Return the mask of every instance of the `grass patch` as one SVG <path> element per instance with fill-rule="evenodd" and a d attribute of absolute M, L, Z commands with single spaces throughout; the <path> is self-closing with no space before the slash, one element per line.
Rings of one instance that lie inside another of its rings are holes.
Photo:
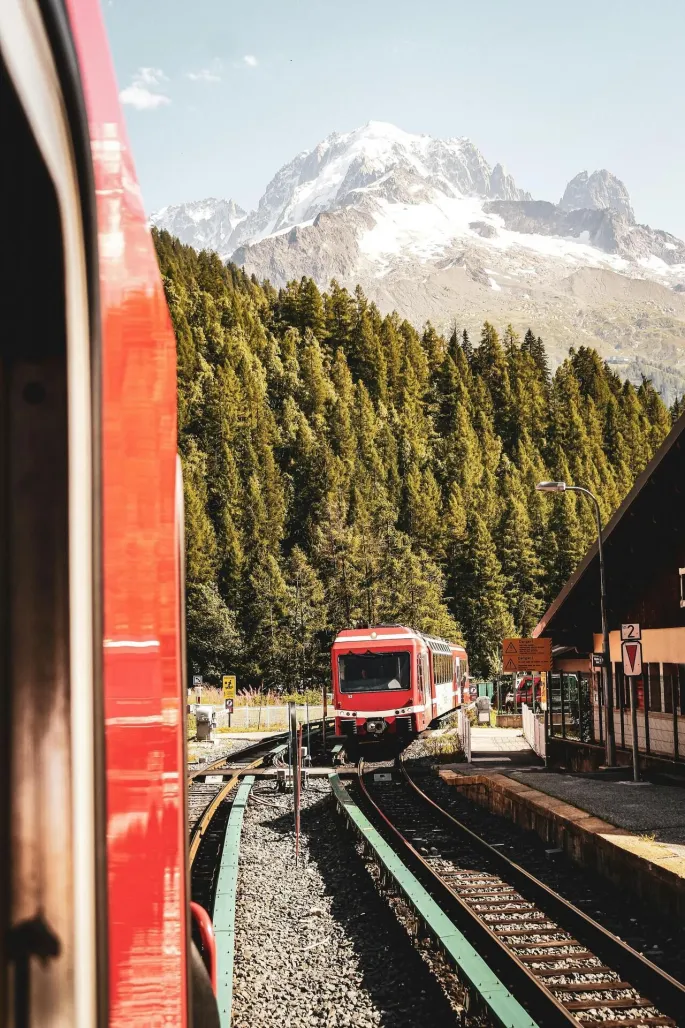
<path fill-rule="evenodd" d="M 273 691 L 261 692 L 257 690 L 246 689 L 237 693 L 234 703 L 235 708 L 244 706 L 257 707 L 277 706 L 293 702 L 302 707 L 307 703 L 312 706 L 321 705 L 322 701 L 322 691 L 315 689 L 310 689 L 300 692 L 277 693 Z M 200 703 L 208 705 L 223 706 L 224 701 L 222 688 L 205 685 L 202 690 Z M 197 702 L 195 690 L 191 688 L 188 692 L 188 702 L 193 704 Z M 332 696 L 328 695 L 328 703 L 332 706 Z"/>
<path fill-rule="evenodd" d="M 422 741 L 425 755 L 434 759 L 439 763 L 445 763 L 462 762 L 466 759 L 457 733 L 450 733 L 437 736 L 428 737 Z"/>

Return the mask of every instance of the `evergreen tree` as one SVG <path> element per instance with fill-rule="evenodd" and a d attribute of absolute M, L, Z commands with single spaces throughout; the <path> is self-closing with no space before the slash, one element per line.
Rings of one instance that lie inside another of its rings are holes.
<path fill-rule="evenodd" d="M 240 684 L 281 689 L 326 682 L 329 662 L 314 643 L 320 629 L 336 630 L 362 620 L 402 622 L 456 640 L 463 631 L 474 673 L 490 674 L 497 668 L 501 638 L 515 631 L 526 634 L 578 564 L 597 532 L 591 506 L 573 494 L 546 498 L 534 490 L 541 478 L 559 478 L 593 489 L 601 498 L 603 519 L 609 517 L 685 407 L 682 399 L 669 412 L 647 379 L 636 389 L 618 378 L 592 348 L 577 347 L 551 376 L 542 340 L 530 328 L 521 343 L 511 325 L 500 334 L 486 322 L 478 349 L 455 326 L 448 342 L 428 323 L 421 334 L 394 312 L 383 317 L 359 287 L 351 294 L 334 280 L 325 294 L 306 276 L 278 290 L 207 252 L 198 254 L 168 234 L 154 232 L 159 264 L 177 341 L 179 448 L 184 469 L 188 651 L 190 670 L 215 679 L 229 667 L 238 671 Z"/>

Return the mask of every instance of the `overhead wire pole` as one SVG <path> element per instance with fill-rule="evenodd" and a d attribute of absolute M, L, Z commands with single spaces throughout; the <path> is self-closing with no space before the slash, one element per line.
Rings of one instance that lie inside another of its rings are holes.
<path fill-rule="evenodd" d="M 603 664 L 602 668 L 605 733 L 605 753 L 606 767 L 616 767 L 615 736 L 613 714 L 613 688 L 611 670 L 609 637 L 606 610 L 607 601 L 600 504 L 595 495 L 588 489 L 560 482 L 545 481 L 537 484 L 536 489 L 542 492 L 558 492 L 573 491 L 589 497 L 593 503 L 596 518 L 600 580 L 600 605 L 603 646 Z"/>

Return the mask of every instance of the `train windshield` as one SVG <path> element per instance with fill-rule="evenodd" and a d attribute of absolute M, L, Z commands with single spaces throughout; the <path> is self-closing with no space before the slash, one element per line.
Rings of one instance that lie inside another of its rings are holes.
<path fill-rule="evenodd" d="M 364 654 L 357 653 L 340 656 L 338 660 L 340 690 L 344 693 L 369 692 L 395 690 L 406 690 L 410 688 L 410 656 L 408 652 L 394 652 L 388 653 L 368 652 Z"/>

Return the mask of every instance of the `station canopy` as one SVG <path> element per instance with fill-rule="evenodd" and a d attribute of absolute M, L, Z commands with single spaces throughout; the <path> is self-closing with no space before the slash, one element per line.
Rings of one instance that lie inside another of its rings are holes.
<path fill-rule="evenodd" d="M 679 419 L 630 492 L 605 527 L 603 534 L 607 592 L 607 616 L 609 631 L 618 630 L 622 623 L 637 622 L 644 628 L 669 628 L 685 626 L 685 609 L 680 606 L 680 569 L 685 568 L 685 413 Z M 533 636 L 551 636 L 555 650 L 561 646 L 585 655 L 593 650 L 593 633 L 601 632 L 599 560 L 596 541 L 533 631 Z"/>

